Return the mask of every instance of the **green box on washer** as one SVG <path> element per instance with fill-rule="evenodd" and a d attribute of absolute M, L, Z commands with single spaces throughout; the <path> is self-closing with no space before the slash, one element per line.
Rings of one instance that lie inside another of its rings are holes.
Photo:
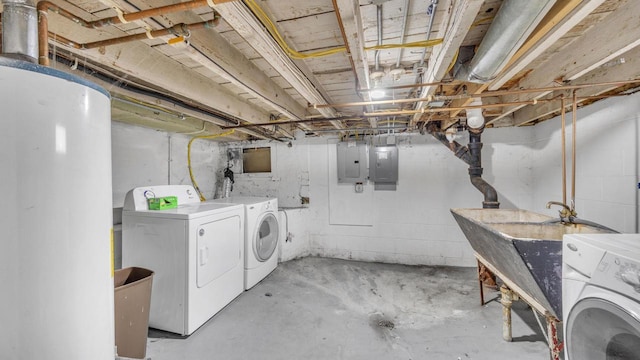
<path fill-rule="evenodd" d="M 178 204 L 177 197 L 175 196 L 165 196 L 167 197 L 153 198 L 148 198 L 148 204 L 149 210 L 163 210 L 176 208 Z"/>

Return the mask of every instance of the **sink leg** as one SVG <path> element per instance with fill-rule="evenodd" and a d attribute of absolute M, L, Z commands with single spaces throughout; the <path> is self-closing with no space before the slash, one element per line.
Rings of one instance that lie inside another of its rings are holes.
<path fill-rule="evenodd" d="M 560 360 L 560 355 L 563 349 L 564 344 L 559 341 L 558 336 L 557 330 L 557 326 L 560 322 L 556 318 L 552 317 L 547 317 L 547 327 L 548 341 L 550 352 L 550 356 L 551 360 Z"/>
<path fill-rule="evenodd" d="M 501 293 L 501 303 L 503 306 L 503 338 L 505 341 L 512 342 L 512 330 L 511 309 L 513 301 L 513 292 L 507 287 L 503 285 L 500 289 Z"/>
<path fill-rule="evenodd" d="M 479 287 L 480 293 L 481 306 L 483 306 L 485 305 L 484 296 L 484 290 L 483 281 L 481 275 L 483 265 L 482 264 L 479 260 L 477 260 L 478 272 Z"/>

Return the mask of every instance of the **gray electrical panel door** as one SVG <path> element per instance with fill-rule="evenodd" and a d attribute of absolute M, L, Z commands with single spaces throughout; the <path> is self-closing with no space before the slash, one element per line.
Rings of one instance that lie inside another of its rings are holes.
<path fill-rule="evenodd" d="M 383 145 L 370 148 L 370 157 L 369 161 L 370 165 L 369 177 L 371 181 L 375 182 L 375 190 L 395 190 L 398 177 L 398 148 L 394 145 Z"/>
<path fill-rule="evenodd" d="M 338 169 L 337 173 L 338 177 L 338 183 L 352 183 L 365 182 L 367 174 L 366 153 L 366 144 L 363 142 L 347 141 L 349 142 L 341 142 L 337 144 L 337 165 Z"/>

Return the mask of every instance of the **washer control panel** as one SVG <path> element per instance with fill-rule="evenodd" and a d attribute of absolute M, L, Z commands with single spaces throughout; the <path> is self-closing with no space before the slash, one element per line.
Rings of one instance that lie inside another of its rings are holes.
<path fill-rule="evenodd" d="M 593 274 L 592 283 L 618 292 L 634 299 L 640 300 L 640 260 L 636 259 L 635 260 L 622 255 L 607 252 L 601 260 Z"/>

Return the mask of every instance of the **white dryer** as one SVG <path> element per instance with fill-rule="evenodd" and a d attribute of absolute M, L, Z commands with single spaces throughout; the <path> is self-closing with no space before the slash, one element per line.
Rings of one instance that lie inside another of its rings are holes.
<path fill-rule="evenodd" d="M 242 204 L 245 208 L 245 217 L 246 221 L 245 234 L 245 258 L 244 285 L 247 290 L 254 286 L 268 275 L 277 267 L 278 261 L 279 232 L 278 215 L 278 203 L 277 198 L 251 197 L 240 197 L 239 196 L 213 200 L 209 202 L 232 204 Z"/>
<path fill-rule="evenodd" d="M 167 186 L 153 186 L 133 189 L 126 196 L 123 214 L 123 232 L 122 259 L 123 267 L 137 266 L 153 270 L 155 274 L 152 288 L 149 327 L 185 335 L 191 334 L 236 297 L 244 291 L 244 207 L 240 205 L 201 202 L 193 186 L 171 185 Z M 148 210 L 147 197 L 177 196 L 178 208 L 163 210 Z"/>
<path fill-rule="evenodd" d="M 563 306 L 565 350 L 565 360 L 640 360 L 640 234 L 576 234 L 563 236 Z"/>

